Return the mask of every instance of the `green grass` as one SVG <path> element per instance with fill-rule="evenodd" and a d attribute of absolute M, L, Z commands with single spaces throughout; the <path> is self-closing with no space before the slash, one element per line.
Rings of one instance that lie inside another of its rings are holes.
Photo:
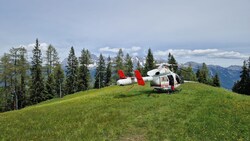
<path fill-rule="evenodd" d="M 166 140 L 178 140 L 182 141 L 191 140 L 216 140 L 220 141 L 225 140 L 250 140 L 250 97 L 236 94 L 220 88 L 216 88 L 201 84 L 196 84 L 186 83 L 181 86 L 181 92 L 174 94 L 157 94 L 147 85 L 146 87 L 136 86 L 129 90 L 130 86 L 113 86 L 97 90 L 91 90 L 67 96 L 61 99 L 55 99 L 33 106 L 28 107 L 18 111 L 13 111 L 0 114 L 0 140 L 88 140 L 116 140 L 128 141 L 135 140 L 153 140 L 157 141 Z"/>

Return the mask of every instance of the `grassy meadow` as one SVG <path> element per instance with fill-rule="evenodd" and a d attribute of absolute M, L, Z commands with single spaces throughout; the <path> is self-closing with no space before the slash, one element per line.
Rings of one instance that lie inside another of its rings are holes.
<path fill-rule="evenodd" d="M 86 91 L 66 96 L 61 99 L 55 99 L 22 109 L 22 110 L 0 113 L 0 140 L 16 140 L 20 141 L 25 140 L 78 140 L 115 141 L 119 140 L 123 141 L 146 140 L 144 141 L 178 140 L 182 141 L 207 140 L 207 141 L 216 140 L 220 141 L 225 140 L 239 141 L 250 140 L 250 97 L 236 94 L 221 88 L 216 88 L 202 84 L 196 83 L 185 83 L 180 87 L 181 91 L 174 94 L 156 93 L 148 85 L 144 87 L 135 85 L 125 86 L 113 86 L 100 89 Z"/>

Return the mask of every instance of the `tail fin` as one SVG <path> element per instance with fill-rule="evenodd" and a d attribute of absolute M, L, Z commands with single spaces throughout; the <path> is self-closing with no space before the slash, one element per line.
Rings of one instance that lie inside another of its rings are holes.
<path fill-rule="evenodd" d="M 123 71 L 122 70 L 118 70 L 118 74 L 121 80 L 122 79 L 126 79 L 126 77 Z"/>
<path fill-rule="evenodd" d="M 145 84 L 145 83 L 142 77 L 140 72 L 137 70 L 134 71 L 134 72 L 137 79 L 138 85 L 140 85 L 144 86 Z"/>

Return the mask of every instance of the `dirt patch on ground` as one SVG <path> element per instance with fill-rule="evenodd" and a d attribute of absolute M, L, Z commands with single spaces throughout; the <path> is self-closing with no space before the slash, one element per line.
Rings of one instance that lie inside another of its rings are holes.
<path fill-rule="evenodd" d="M 123 141 L 147 141 L 146 137 L 143 135 L 125 135 L 127 136 L 123 136 L 118 140 Z"/>

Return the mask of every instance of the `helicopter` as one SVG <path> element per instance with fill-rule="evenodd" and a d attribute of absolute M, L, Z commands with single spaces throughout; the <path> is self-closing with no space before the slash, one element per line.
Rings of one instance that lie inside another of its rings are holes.
<path fill-rule="evenodd" d="M 163 63 L 162 64 L 158 64 L 158 68 L 148 71 L 147 74 L 149 76 L 143 77 L 142 77 L 141 73 L 137 70 L 134 71 L 135 75 L 135 77 L 126 77 L 123 71 L 122 70 L 118 70 L 118 74 L 120 78 L 117 82 L 117 85 L 122 86 L 131 84 L 135 83 L 139 83 L 137 84 L 143 86 L 145 85 L 145 81 L 150 81 L 150 85 L 154 90 L 161 91 L 173 91 L 178 87 L 181 85 L 182 81 L 179 75 L 178 75 L 172 71 L 171 72 L 170 66 L 173 66 L 173 64 Z"/>

